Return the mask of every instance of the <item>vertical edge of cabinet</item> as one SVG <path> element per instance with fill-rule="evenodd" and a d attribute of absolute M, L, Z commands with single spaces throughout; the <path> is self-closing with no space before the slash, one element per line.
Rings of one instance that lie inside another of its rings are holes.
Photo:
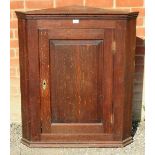
<path fill-rule="evenodd" d="M 132 126 L 132 105 L 133 89 L 133 85 L 135 62 L 135 57 L 136 39 L 136 19 L 135 18 L 127 20 L 126 25 L 126 29 L 125 52 L 126 56 L 125 73 L 125 94 L 124 111 L 124 117 L 123 115 L 124 120 L 123 129 L 123 139 L 125 139 L 131 136 Z"/>
<path fill-rule="evenodd" d="M 27 51 L 26 40 L 26 21 L 25 19 L 18 19 L 18 26 L 19 44 L 19 53 L 20 71 L 20 81 L 21 99 L 21 104 L 22 126 L 22 137 L 26 139 L 30 140 L 30 126 L 29 119 L 30 121 L 28 110 L 29 112 L 28 97 L 28 73 L 27 75 L 28 69 Z"/>
<path fill-rule="evenodd" d="M 104 106 L 105 110 L 103 112 L 104 118 L 107 118 L 104 121 L 104 131 L 107 133 L 111 133 L 112 135 L 113 129 L 113 124 L 114 126 L 113 117 L 113 100 L 112 102 L 113 96 L 113 68 L 114 70 L 113 61 L 113 53 L 112 44 L 114 40 L 114 33 L 113 29 L 106 29 L 105 32 L 104 49 L 104 61 L 103 59 L 104 65 L 104 75 L 103 73 L 104 84 L 103 84 L 106 91 L 104 91 Z"/>
<path fill-rule="evenodd" d="M 114 139 L 117 140 L 124 140 L 130 138 L 131 138 L 132 122 L 132 95 L 134 67 L 134 57 L 136 36 L 135 32 L 136 28 L 136 20 L 134 17 L 133 19 L 119 20 L 116 23 L 115 35 L 116 43 L 116 51 L 114 55 L 114 80 L 113 89 L 114 115 Z"/>
<path fill-rule="evenodd" d="M 22 138 L 26 139 L 30 141 L 35 141 L 40 139 L 40 134 L 41 130 L 40 129 L 40 99 L 39 84 L 40 86 L 39 77 L 39 64 L 38 47 L 35 45 L 38 45 L 38 34 L 36 26 L 36 21 L 30 20 L 20 19 L 19 17 L 18 21 L 19 37 L 19 49 L 20 69 L 20 74 L 21 94 L 21 100 L 22 120 Z"/>
<path fill-rule="evenodd" d="M 28 64 L 28 69 L 29 89 L 29 101 L 30 109 L 29 114 L 30 114 L 31 132 L 31 141 L 39 140 L 40 138 L 41 127 L 40 116 L 40 87 L 39 68 L 39 62 L 38 37 L 37 21 L 35 20 L 27 20 L 27 42 Z"/>
<path fill-rule="evenodd" d="M 114 70 L 113 75 L 114 78 L 113 83 L 113 101 L 114 119 L 114 129 L 113 127 L 114 140 L 123 140 L 123 131 L 124 117 L 124 113 L 125 95 L 125 69 L 126 64 L 125 46 L 126 35 L 125 37 L 126 31 L 126 20 L 117 20 L 116 23 L 115 35 L 116 47 L 113 59 Z"/>

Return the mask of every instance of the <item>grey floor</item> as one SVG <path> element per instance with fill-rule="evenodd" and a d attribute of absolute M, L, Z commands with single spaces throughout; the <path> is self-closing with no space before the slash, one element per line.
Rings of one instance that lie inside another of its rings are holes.
<path fill-rule="evenodd" d="M 143 122 L 139 123 L 135 122 L 133 124 L 133 128 L 134 142 L 131 144 L 123 148 L 29 148 L 20 143 L 21 135 L 21 125 L 15 123 L 11 124 L 11 138 L 10 142 L 11 150 L 11 155 L 144 155 L 144 145 L 145 147 L 144 141 L 144 137 L 145 123 Z"/>

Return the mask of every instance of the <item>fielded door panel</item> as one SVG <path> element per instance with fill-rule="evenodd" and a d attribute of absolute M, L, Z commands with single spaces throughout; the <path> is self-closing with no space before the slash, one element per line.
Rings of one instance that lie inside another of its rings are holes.
<path fill-rule="evenodd" d="M 39 48 L 40 70 L 40 82 L 41 104 L 41 137 L 46 139 L 50 137 L 54 140 L 89 140 L 96 140 L 104 138 L 106 136 L 111 136 L 113 127 L 113 107 L 112 98 L 113 76 L 113 55 L 112 51 L 113 37 L 113 29 L 56 29 L 52 30 L 48 29 L 39 29 Z"/>

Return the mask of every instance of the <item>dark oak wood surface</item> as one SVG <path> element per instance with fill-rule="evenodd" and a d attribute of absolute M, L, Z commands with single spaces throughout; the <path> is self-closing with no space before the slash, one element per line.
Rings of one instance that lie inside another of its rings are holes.
<path fill-rule="evenodd" d="M 109 10 L 77 6 L 64 7 L 53 9 L 47 9 L 35 11 L 21 12 L 17 12 L 19 29 L 20 70 L 21 80 L 22 119 L 22 142 L 31 147 L 119 147 L 124 146 L 132 142 L 131 131 L 132 115 L 131 111 L 132 105 L 132 90 L 134 67 L 134 59 L 136 31 L 136 22 L 137 12 L 132 12 Z"/>
<path fill-rule="evenodd" d="M 98 91 L 99 87 L 101 87 L 101 83 L 98 79 L 98 72 L 100 64 L 99 63 L 99 54 L 102 50 L 101 45 L 102 41 L 98 40 L 51 40 L 50 50 L 51 54 L 50 56 L 51 68 L 51 92 L 53 92 L 51 96 L 52 108 L 51 106 L 52 112 L 52 122 L 55 123 L 86 123 L 101 122 L 101 115 L 102 109 L 98 103 L 98 99 L 101 94 Z"/>

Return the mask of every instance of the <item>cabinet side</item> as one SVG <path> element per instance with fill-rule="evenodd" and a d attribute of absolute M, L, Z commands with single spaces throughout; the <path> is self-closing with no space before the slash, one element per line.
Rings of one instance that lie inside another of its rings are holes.
<path fill-rule="evenodd" d="M 114 91 L 113 95 L 114 109 L 114 139 L 125 140 L 131 140 L 132 120 L 132 100 L 133 88 L 134 68 L 135 45 L 136 41 L 136 19 L 134 18 L 130 18 L 132 19 L 129 19 L 117 21 L 115 33 L 116 45 L 116 52 L 114 56 Z"/>
<path fill-rule="evenodd" d="M 20 70 L 20 74 L 21 94 L 21 101 L 22 121 L 22 141 L 36 141 L 40 140 L 41 127 L 40 118 L 40 93 L 39 66 L 38 43 L 38 31 L 35 20 L 28 20 L 19 18 L 18 20 L 19 40 L 19 52 Z"/>
<path fill-rule="evenodd" d="M 131 136 L 132 124 L 132 106 L 133 88 L 134 71 L 135 69 L 135 56 L 136 38 L 136 19 L 134 18 L 130 19 L 129 19 L 126 24 L 126 31 L 125 54 L 126 58 L 125 76 L 125 95 L 124 110 L 124 114 L 123 134 L 123 139 L 125 139 Z"/>
<path fill-rule="evenodd" d="M 19 47 L 19 53 L 20 71 L 20 81 L 21 99 L 21 106 L 22 124 L 22 137 L 28 140 L 30 140 L 30 121 L 29 108 L 28 85 L 28 63 L 27 46 L 27 33 L 26 20 L 24 19 L 18 19 L 18 23 Z"/>

